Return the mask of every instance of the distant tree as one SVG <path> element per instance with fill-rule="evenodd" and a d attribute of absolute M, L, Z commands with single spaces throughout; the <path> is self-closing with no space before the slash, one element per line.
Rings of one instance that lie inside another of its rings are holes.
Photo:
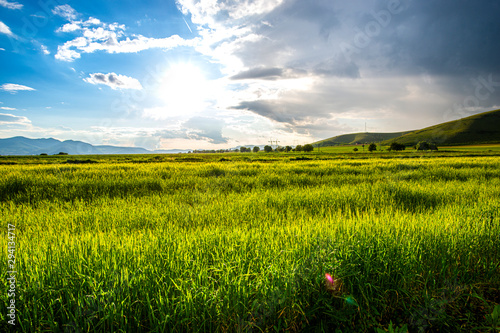
<path fill-rule="evenodd" d="M 290 152 L 292 149 L 292 147 L 290 146 L 286 146 L 285 150 L 286 148 L 286 152 Z"/>
<path fill-rule="evenodd" d="M 285 152 L 286 151 L 285 147 L 277 147 L 276 150 L 278 152 Z"/>
<path fill-rule="evenodd" d="M 359 151 L 358 150 L 358 148 L 356 147 L 352 150 L 355 152 Z"/>
<path fill-rule="evenodd" d="M 368 151 L 371 152 L 375 151 L 376 149 L 377 151 L 377 147 L 375 143 L 371 143 L 368 147 Z"/>
<path fill-rule="evenodd" d="M 267 145 L 264 147 L 264 151 L 267 153 L 272 152 L 273 150 L 273 148 L 271 146 Z"/>
<path fill-rule="evenodd" d="M 416 145 L 416 149 L 419 150 L 427 151 L 428 150 L 433 150 L 437 151 L 438 149 L 435 143 L 429 143 L 425 141 L 421 141 Z"/>
<path fill-rule="evenodd" d="M 260 150 L 261 149 L 257 146 L 255 146 L 254 145 L 253 150 L 254 153 L 258 153 Z"/>
<path fill-rule="evenodd" d="M 43 156 L 47 156 L 49 154 L 45 153 L 42 153 L 39 155 Z"/>
<path fill-rule="evenodd" d="M 67 155 L 69 154 L 64 152 L 60 152 L 56 155 Z"/>
<path fill-rule="evenodd" d="M 422 150 L 424 151 L 429 150 L 429 145 L 428 143 L 424 141 L 419 141 L 421 142 L 418 142 L 415 148 L 418 150 Z"/>
<path fill-rule="evenodd" d="M 303 149 L 302 145 L 298 145 L 295 147 L 295 151 L 303 151 Z"/>
<path fill-rule="evenodd" d="M 303 150 L 306 152 L 311 152 L 315 149 L 314 148 L 312 144 L 306 144 L 305 146 L 304 144 Z"/>
<path fill-rule="evenodd" d="M 406 149 L 404 148 L 406 148 L 404 144 L 401 144 L 396 142 L 392 142 L 389 148 L 387 149 L 390 151 L 401 151 Z"/>

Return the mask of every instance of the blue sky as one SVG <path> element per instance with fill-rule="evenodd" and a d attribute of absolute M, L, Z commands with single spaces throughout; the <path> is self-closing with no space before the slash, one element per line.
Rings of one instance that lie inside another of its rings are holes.
<path fill-rule="evenodd" d="M 145 147 L 149 149 L 212 149 L 264 144 L 270 139 L 279 139 L 282 144 L 301 144 L 345 133 L 365 131 L 380 132 L 411 130 L 489 110 L 500 108 L 500 65 L 498 60 L 500 27 L 497 17 L 500 7 L 498 1 L 402 0 L 342 1 L 320 0 L 225 0 L 130 1 L 0 0 L 0 137 L 24 136 L 33 138 L 50 137 L 85 141 L 90 143 Z"/>

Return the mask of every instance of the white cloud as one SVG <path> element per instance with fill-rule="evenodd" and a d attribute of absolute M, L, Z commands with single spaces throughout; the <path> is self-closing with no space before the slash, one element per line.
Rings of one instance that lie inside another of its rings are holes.
<path fill-rule="evenodd" d="M 17 110 L 16 108 L 6 107 L 0 107 L 1 111 L 2 110 L 12 111 Z"/>
<path fill-rule="evenodd" d="M 66 42 L 62 45 L 58 46 L 58 51 L 55 57 L 56 59 L 70 62 L 81 57 L 81 53 L 92 53 L 98 51 L 103 51 L 109 53 L 134 53 L 153 48 L 170 49 L 180 46 L 195 46 L 200 39 L 185 40 L 177 35 L 164 38 L 149 38 L 141 35 L 125 36 L 126 27 L 122 24 L 114 23 L 110 24 L 104 23 L 97 19 L 92 17 L 85 21 L 71 21 L 55 31 L 58 32 L 70 32 L 81 31 L 81 36 Z"/>
<path fill-rule="evenodd" d="M 134 78 L 129 77 L 122 75 L 118 75 L 114 73 L 103 74 L 101 73 L 92 73 L 89 78 L 85 78 L 84 81 L 95 85 L 99 84 L 103 84 L 108 86 L 114 90 L 119 89 L 126 89 L 143 90 L 142 86 L 138 80 Z"/>
<path fill-rule="evenodd" d="M 6 34 L 7 35 L 11 37 L 16 37 L 16 35 L 12 33 L 12 32 L 8 26 L 1 21 L 0 22 L 0 33 Z"/>
<path fill-rule="evenodd" d="M 5 49 L 4 48 L 0 48 L 0 51 L 5 51 Z"/>
<path fill-rule="evenodd" d="M 77 23 L 72 22 L 64 25 L 60 28 L 55 31 L 58 32 L 71 32 L 76 31 L 82 29 L 81 25 Z"/>
<path fill-rule="evenodd" d="M 84 37 L 78 37 L 58 47 L 58 51 L 54 58 L 64 61 L 73 61 L 81 57 L 80 53 L 92 53 L 98 51 L 104 51 L 108 53 L 136 53 L 145 50 L 154 48 L 171 49 L 180 46 L 194 46 L 198 40 L 186 40 L 176 35 L 165 38 L 155 39 L 157 38 L 149 38 L 139 35 L 132 39 L 128 37 L 124 40 L 119 41 L 118 38 L 120 35 L 113 31 L 108 31 L 100 28 L 89 30 L 84 30 Z"/>
<path fill-rule="evenodd" d="M 40 47 L 42 51 L 45 55 L 49 55 L 50 53 L 50 52 L 45 45 L 41 45 Z"/>
<path fill-rule="evenodd" d="M 268 13 L 281 4 L 284 0 L 246 0 L 242 1 L 236 0 L 229 0 L 222 3 L 211 0 L 179 0 L 178 2 L 183 13 L 185 14 L 189 13 L 192 15 L 191 22 L 201 25 L 208 24 L 212 25 L 223 18 L 228 18 L 233 21 L 236 21 L 245 18 L 259 16 Z"/>
<path fill-rule="evenodd" d="M 70 5 L 64 4 L 66 5 L 60 5 L 55 7 L 52 11 L 53 14 L 56 15 L 60 16 L 68 20 L 69 21 L 74 20 L 77 18 L 78 14 L 75 9 L 73 9 Z"/>
<path fill-rule="evenodd" d="M 15 2 L 10 2 L 6 0 L 0 0 L 0 6 L 10 9 L 14 9 L 14 10 L 18 9 L 22 9 L 23 7 L 23 5 L 19 3 Z"/>
<path fill-rule="evenodd" d="M 105 28 L 109 28 L 111 30 L 121 29 L 124 30 L 126 26 L 122 25 L 117 24 L 119 23 L 108 24 L 102 23 L 99 19 L 91 17 L 86 21 L 80 21 L 82 20 L 76 21 L 71 21 L 55 31 L 58 32 L 72 32 L 84 29 L 93 26 L 101 26 Z"/>
<path fill-rule="evenodd" d="M 31 125 L 31 121 L 27 118 L 23 116 L 17 116 L 10 114 L 6 114 L 0 113 L 0 125 Z"/>
<path fill-rule="evenodd" d="M 35 91 L 36 89 L 26 86 L 17 84 L 7 83 L 0 86 L 0 90 L 6 91 L 12 93 L 16 93 L 19 91 Z"/>

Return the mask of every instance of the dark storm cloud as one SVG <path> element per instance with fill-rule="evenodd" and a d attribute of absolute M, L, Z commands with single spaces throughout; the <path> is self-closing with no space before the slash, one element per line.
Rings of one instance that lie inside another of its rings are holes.
<path fill-rule="evenodd" d="M 295 0 L 293 1 L 285 1 L 275 12 L 270 14 L 271 23 L 278 24 L 282 23 L 282 21 L 292 18 L 301 21 L 305 21 L 314 22 L 317 27 L 318 34 L 324 38 L 328 38 L 330 34 L 336 27 L 340 26 L 340 16 L 331 0 L 321 0 L 311 1 Z"/>
<path fill-rule="evenodd" d="M 259 100 L 257 101 L 248 101 L 242 102 L 238 105 L 231 108 L 238 110 L 247 110 L 255 113 L 262 116 L 273 120 L 278 122 L 287 123 L 294 123 L 296 119 L 287 109 L 283 103 L 275 101 L 267 100 Z"/>
<path fill-rule="evenodd" d="M 426 71 L 442 75 L 459 75 L 465 72 L 471 73 L 499 71 L 500 63 L 497 59 L 500 49 L 500 24 L 497 17 L 500 12 L 500 1 L 460 1 L 452 0 L 430 1 L 405 0 L 336 2 L 319 0 L 316 1 L 286 1 L 264 17 L 255 33 L 267 37 L 257 42 L 249 43 L 238 50 L 237 54 L 249 68 L 255 68 L 259 66 L 272 68 L 295 67 L 302 65 L 303 69 L 312 70 L 329 62 L 329 67 L 323 70 L 322 74 L 357 77 L 358 69 L 410 73 Z M 280 54 L 286 50 L 290 53 L 288 57 L 283 57 L 285 62 L 279 62 Z"/>
<path fill-rule="evenodd" d="M 242 96 L 231 108 L 249 111 L 299 131 L 310 125 L 317 134 L 320 129 L 313 125 L 320 119 L 325 123 L 343 118 L 346 124 L 360 123 L 367 119 L 378 120 L 378 130 L 395 131 L 427 126 L 495 108 L 500 104 L 500 62 L 497 57 L 500 52 L 500 0 L 477 1 L 467 0 L 362 0 L 342 1 L 320 0 L 285 0 L 261 15 L 239 16 L 237 23 L 228 16 L 212 16 L 222 27 L 233 28 L 237 26 L 250 30 L 247 34 L 234 35 L 212 46 L 215 54 L 230 54 L 238 59 L 236 71 L 230 71 L 232 80 L 246 80 Z M 287 68 L 311 80 L 303 87 L 279 84 L 289 78 Z M 268 91 L 278 91 L 274 95 L 266 94 L 262 87 L 271 87 Z M 335 129 L 343 128 L 340 123 Z"/>
<path fill-rule="evenodd" d="M 408 53 L 413 55 L 414 65 L 422 67 L 433 73 L 459 75 L 466 73 L 499 72 L 500 68 L 498 57 L 500 50 L 500 24 L 498 18 L 500 11 L 500 1 L 458 1 L 444 0 L 435 2 L 427 1 L 414 3 L 415 9 L 414 13 L 418 18 L 417 26 L 412 28 L 418 30 L 418 34 L 411 34 L 401 41 L 401 45 L 408 49 Z"/>
<path fill-rule="evenodd" d="M 279 68 L 274 68 L 256 67 L 258 68 L 253 68 L 247 71 L 242 72 L 229 78 L 232 80 L 258 79 L 269 80 L 274 80 L 292 78 L 297 78 L 303 76 L 307 74 L 307 72 L 303 70 L 299 70 Z"/>
<path fill-rule="evenodd" d="M 500 1 L 484 1 L 480 2 L 443 0 L 439 1 L 418 1 L 412 0 L 405 5 L 400 12 L 392 13 L 379 1 L 377 5 L 363 13 L 354 24 L 349 38 L 343 40 L 339 45 L 343 54 L 348 55 L 357 63 L 387 71 L 407 73 L 426 71 L 438 75 L 462 75 L 466 73 L 498 72 L 500 64 L 496 57 L 500 49 L 500 24 L 497 18 L 500 11 Z M 352 50 L 346 50 L 346 45 L 352 46 Z"/>
<path fill-rule="evenodd" d="M 261 79 L 274 80 L 282 76 L 284 70 L 281 68 L 254 68 L 247 71 L 245 71 L 231 77 L 229 78 L 232 80 L 253 79 L 257 79 L 257 78 Z"/>
<path fill-rule="evenodd" d="M 314 66 L 313 71 L 315 74 L 322 75 L 340 77 L 360 78 L 359 67 L 355 63 L 351 61 L 347 61 L 343 56 L 337 54 L 337 56 L 327 59 L 324 61 L 320 62 Z"/>

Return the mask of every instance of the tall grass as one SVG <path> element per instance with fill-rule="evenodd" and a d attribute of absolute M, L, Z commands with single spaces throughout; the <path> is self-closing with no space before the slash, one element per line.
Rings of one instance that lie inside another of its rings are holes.
<path fill-rule="evenodd" d="M 251 161 L 225 162 L 101 163 L 89 165 L 5 165 L 0 168 L 0 209 L 2 226 L 0 274 L 2 290 L 7 290 L 7 223 L 15 224 L 17 229 L 18 325 L 23 331 L 157 331 L 195 332 L 200 331 L 370 331 L 387 328 L 391 322 L 397 326 L 407 325 L 411 331 L 494 331 L 497 324 L 486 319 L 500 301 L 500 160 L 495 157 L 465 157 L 441 159 L 371 159 L 292 161 L 284 159 L 273 163 Z M 324 273 L 331 273 L 343 285 L 337 293 L 329 293 L 324 286 Z M 1 328 L 7 329 L 6 295 L 2 292 L 0 310 Z"/>

